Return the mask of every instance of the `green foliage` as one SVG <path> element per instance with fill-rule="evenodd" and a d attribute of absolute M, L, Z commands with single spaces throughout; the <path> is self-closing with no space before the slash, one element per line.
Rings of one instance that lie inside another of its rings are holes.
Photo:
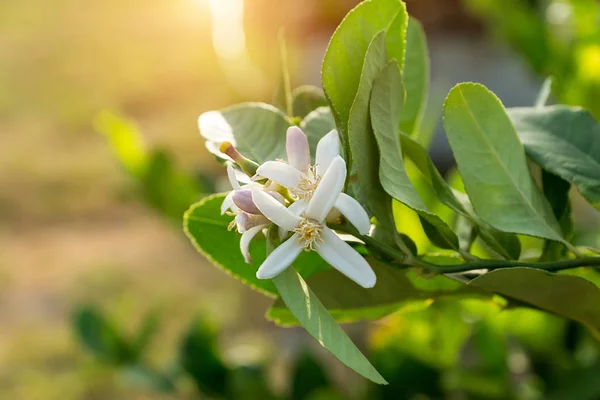
<path fill-rule="evenodd" d="M 529 157 L 545 169 L 573 184 L 579 191 L 595 208 L 600 209 L 600 124 L 589 112 L 578 107 L 559 106 L 538 108 L 523 108 L 509 109 L 509 114 Z"/>
<path fill-rule="evenodd" d="M 557 241 L 563 241 L 559 226 L 547 201 L 538 190 L 530 176 L 523 147 L 511 122 L 499 99 L 484 86 L 473 84 L 460 84 L 451 90 L 445 103 L 444 126 L 467 192 L 477 214 L 485 221 L 497 229 L 546 238 Z"/>
<path fill-rule="evenodd" d="M 386 384 L 385 380 L 369 362 L 342 329 L 335 321 L 299 274 L 294 269 L 290 267 L 273 279 L 282 300 L 301 324 L 321 345 L 329 350 L 337 359 L 356 372 L 378 384 Z"/>
<path fill-rule="evenodd" d="M 292 95 L 292 104 L 294 115 L 295 117 L 299 117 L 303 119 L 312 111 L 320 107 L 328 106 L 328 104 L 322 89 L 308 85 L 303 85 L 293 90 Z"/>
<path fill-rule="evenodd" d="M 301 354 L 294 367 L 295 368 L 292 374 L 292 392 L 289 400 L 300 400 L 309 398 L 310 395 L 321 389 L 327 389 L 330 385 L 329 379 L 319 363 L 309 351 Z"/>

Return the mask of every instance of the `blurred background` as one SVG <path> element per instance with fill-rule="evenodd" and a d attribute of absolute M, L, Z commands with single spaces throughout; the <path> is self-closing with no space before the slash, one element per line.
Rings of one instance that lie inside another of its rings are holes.
<path fill-rule="evenodd" d="M 315 347 L 302 331 L 277 328 L 262 317 L 270 301 L 208 264 L 192 247 L 183 234 L 179 215 L 203 194 L 225 188 L 224 171 L 205 149 L 196 124 L 199 113 L 243 101 L 271 102 L 281 76 L 277 33 L 284 27 L 293 87 L 309 83 L 320 87 L 320 65 L 329 38 L 345 14 L 359 2 L 355 0 L 106 0 L 102 2 L 3 0 L 0 9 L 0 399 L 107 399 L 196 398 L 192 383 L 183 383 L 181 391 L 159 393 L 145 384 L 135 385 L 108 362 L 99 362 L 93 353 L 94 338 L 83 343 L 73 325 L 93 327 L 100 312 L 120 331 L 130 333 L 155 322 L 157 332 L 145 351 L 150 365 L 168 365 L 196 315 L 218 328 L 218 356 L 228 367 L 269 364 L 266 373 L 274 394 L 288 393 L 296 362 L 308 347 L 333 381 L 357 380 Z M 594 0 L 408 0 L 409 13 L 423 23 L 428 36 L 431 61 L 430 126 L 436 126 L 443 98 L 457 81 L 480 81 L 497 93 L 507 106 L 531 106 L 546 75 L 556 75 L 555 102 L 581 105 L 600 116 L 600 50 L 598 2 Z M 551 344 L 575 353 L 591 366 L 598 359 L 598 350 L 582 329 L 557 318 L 531 311 L 502 314 L 503 321 L 476 325 L 487 318 L 487 310 L 464 314 L 473 305 L 452 304 L 435 318 L 416 309 L 370 326 L 360 324 L 349 328 L 376 356 L 378 349 L 391 345 L 395 350 L 377 359 L 382 372 L 405 369 L 458 389 L 456 398 L 518 398 L 502 390 L 507 378 L 523 398 L 540 398 L 551 379 L 529 371 L 533 356 L 525 356 L 525 338 L 510 354 L 501 349 L 513 343 L 514 326 L 524 329 L 535 321 L 527 335 L 542 331 L 551 336 Z M 176 189 L 152 194 L 121 166 L 114 154 L 114 137 L 105 134 L 115 126 L 138 138 L 168 179 L 187 185 L 179 203 L 165 211 L 166 198 L 181 196 Z M 487 382 L 480 367 L 472 367 L 479 375 L 475 389 L 464 389 L 463 372 L 440 376 L 440 370 L 452 370 L 467 350 L 463 343 L 489 337 L 504 337 L 490 368 L 500 368 L 501 384 Z M 436 135 L 431 151 L 443 171 L 451 168 L 451 158 L 442 136 Z M 381 398 L 445 398 L 445 394 L 415 390 L 414 394 L 378 393 Z M 577 359 L 542 352 L 570 371 Z M 452 338 L 440 342 L 432 338 L 433 332 L 444 325 Z M 403 360 L 402 368 L 387 359 L 390 353 Z M 438 319 L 443 317 L 463 321 L 457 326 Z M 332 391 L 350 397 L 347 386 Z M 400 374 L 405 385 L 416 378 Z M 413 348 L 420 354 L 406 356 Z M 480 315 L 471 321 L 464 315 Z"/>

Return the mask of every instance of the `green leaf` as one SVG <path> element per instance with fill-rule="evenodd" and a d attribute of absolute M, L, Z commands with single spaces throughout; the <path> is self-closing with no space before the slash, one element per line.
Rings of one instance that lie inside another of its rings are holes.
<path fill-rule="evenodd" d="M 379 169 L 379 178 L 385 191 L 394 198 L 417 212 L 421 219 L 423 227 L 427 235 L 436 246 L 443 248 L 458 250 L 459 246 L 457 235 L 440 218 L 429 211 L 411 182 L 404 165 L 399 135 L 400 117 L 404 101 L 404 91 L 400 69 L 396 62 L 392 61 L 382 70 L 374 82 L 370 104 L 370 113 L 375 137 L 378 145 L 380 158 Z"/>
<path fill-rule="evenodd" d="M 294 116 L 304 118 L 312 111 L 320 107 L 328 106 L 327 100 L 325 97 L 323 90 L 317 87 L 309 85 L 304 85 L 295 89 L 292 93 L 292 100 Z"/>
<path fill-rule="evenodd" d="M 409 18 L 406 36 L 406 54 L 402 74 L 404 87 L 406 91 L 406 98 L 400 116 L 400 129 L 411 136 L 420 131 L 421 123 L 424 117 L 427 105 L 429 85 L 429 58 L 426 37 L 420 22 L 413 18 Z"/>
<path fill-rule="evenodd" d="M 145 144 L 142 136 L 137 126 L 133 121 L 127 120 L 123 117 L 108 111 L 103 111 L 96 116 L 94 123 L 94 128 L 106 137 L 110 145 L 112 150 L 124 168 L 133 176 L 139 178 L 143 173 L 146 167 L 147 159 L 147 154 Z"/>
<path fill-rule="evenodd" d="M 74 314 L 73 321 L 74 328 L 79 340 L 85 348 L 101 360 L 112 364 L 121 366 L 136 361 L 135 357 L 128 344 L 115 328 L 97 308 L 91 307 L 83 307 Z"/>
<path fill-rule="evenodd" d="M 370 363 L 336 322 L 298 273 L 290 266 L 282 273 L 273 279 L 282 299 L 304 328 L 325 348 L 344 364 L 359 374 L 372 381 L 379 384 L 387 384 L 385 380 Z"/>
<path fill-rule="evenodd" d="M 413 162 L 422 173 L 426 181 L 431 185 L 439 200 L 454 211 L 468 219 L 477 226 L 479 235 L 483 241 L 501 256 L 508 259 L 518 259 L 520 254 L 521 248 L 519 240 L 515 235 L 497 230 L 484 222 L 476 215 L 467 196 L 452 189 L 443 178 L 435 166 L 425 149 L 418 143 L 407 135 L 401 133 L 400 137 L 403 151 Z"/>
<path fill-rule="evenodd" d="M 321 303 L 338 322 L 343 323 L 379 319 L 397 311 L 409 302 L 449 296 L 462 296 L 467 295 L 480 296 L 483 292 L 472 289 L 460 282 L 441 275 L 429 279 L 421 277 L 414 272 L 391 267 L 373 259 L 368 260 L 377 276 L 377 285 L 371 289 L 365 289 L 360 287 L 334 270 L 327 271 L 311 277 L 307 279 L 307 283 Z M 277 299 L 267 313 L 266 317 L 280 325 L 285 326 L 297 325 L 298 321 L 286 306 L 282 299 Z M 430 256 L 425 259 L 429 262 L 444 265 L 458 263 L 462 260 L 440 256 Z"/>
<path fill-rule="evenodd" d="M 314 162 L 314 157 L 316 153 L 316 148 L 318 143 L 321 138 L 332 130 L 336 128 L 335 120 L 329 107 L 319 107 L 308 114 L 300 123 L 300 127 L 308 137 L 312 162 Z"/>
<path fill-rule="evenodd" d="M 137 357 L 141 357 L 153 338 L 155 337 L 158 330 L 159 326 L 160 319 L 158 313 L 154 312 L 149 312 L 143 319 L 133 341 L 132 345 L 134 353 Z"/>
<path fill-rule="evenodd" d="M 327 389 L 330 385 L 329 380 L 324 370 L 318 360 L 308 351 L 304 351 L 296 361 L 294 365 L 294 370 L 292 376 L 292 387 L 291 400 L 306 400 L 314 392 L 320 389 Z"/>
<path fill-rule="evenodd" d="M 528 156 L 545 169 L 573 184 L 577 189 L 595 208 L 600 210 L 600 123 L 586 110 L 576 107 L 559 105 L 539 108 L 514 108 L 508 110 L 510 116 L 525 148 Z"/>
<path fill-rule="evenodd" d="M 228 157 L 219 151 L 219 146 L 223 141 L 231 142 L 241 154 L 258 163 L 285 157 L 285 147 L 286 131 L 292 124 L 286 115 L 273 106 L 261 103 L 243 103 L 218 111 L 210 111 L 202 114 L 198 122 L 201 134 L 207 141 L 206 145 L 209 151 L 221 158 L 228 159 Z"/>
<path fill-rule="evenodd" d="M 542 184 L 544 195 L 548 200 L 552 208 L 554 215 L 559 222 L 563 236 L 570 239 L 573 233 L 574 227 L 573 221 L 571 217 L 571 205 L 569 197 L 569 191 L 571 187 L 570 183 L 555 175 L 542 169 Z M 550 261 L 557 260 L 566 255 L 566 249 L 561 243 L 552 241 L 546 241 L 540 261 Z"/>
<path fill-rule="evenodd" d="M 358 183 L 362 191 L 368 208 L 377 219 L 386 232 L 395 232 L 391 202 L 391 197 L 386 193 L 379 180 L 379 154 L 376 140 L 372 130 L 369 108 L 372 86 L 374 80 L 387 63 L 385 32 L 381 31 L 376 36 L 370 45 L 365 58 L 365 62 L 362 72 L 359 88 L 350 113 L 350 120 L 348 125 L 349 141 L 358 178 Z"/>
<path fill-rule="evenodd" d="M 224 193 L 210 196 L 195 204 L 184 215 L 184 230 L 198 251 L 206 257 L 211 263 L 238 279 L 252 288 L 268 296 L 273 297 L 277 296 L 277 292 L 271 280 L 261 280 L 256 277 L 256 271 L 265 258 L 265 240 L 261 241 L 258 236 L 251 242 L 250 251 L 254 264 L 246 264 L 239 249 L 240 235 L 227 229 L 233 217 L 220 214 L 220 206 L 225 196 Z M 302 254 L 294 263 L 303 276 L 309 276 L 314 273 L 329 268 L 328 264 L 324 262 L 316 252 Z"/>
<path fill-rule="evenodd" d="M 468 195 L 478 216 L 496 229 L 564 242 L 557 222 L 548 203 L 535 185 L 529 173 L 523 146 L 501 102 L 491 91 L 479 84 L 466 83 L 455 86 L 450 92 L 445 103 L 444 126 Z"/>
<path fill-rule="evenodd" d="M 179 361 L 183 369 L 191 376 L 201 392 L 212 396 L 216 394 L 223 396 L 227 393 L 230 372 L 222 361 L 216 345 L 215 331 L 202 320 L 196 319 L 185 334 L 181 342 L 179 352 Z"/>
<path fill-rule="evenodd" d="M 347 142 L 350 112 L 359 87 L 366 54 L 370 44 L 378 33 L 393 27 L 392 34 L 389 39 L 390 46 L 395 51 L 389 54 L 396 57 L 400 63 L 404 57 L 397 56 L 404 53 L 404 36 L 402 32 L 402 26 L 408 19 L 404 4 L 397 0 L 368 0 L 361 3 L 348 13 L 332 36 L 325 54 L 322 69 L 322 85 L 340 129 L 345 148 L 349 150 Z"/>
<path fill-rule="evenodd" d="M 575 276 L 551 273 L 543 270 L 528 268 L 519 267 L 494 270 L 471 281 L 468 286 L 473 286 L 499 294 L 532 306 L 584 324 L 596 334 L 600 335 L 600 289 L 588 280 Z"/>

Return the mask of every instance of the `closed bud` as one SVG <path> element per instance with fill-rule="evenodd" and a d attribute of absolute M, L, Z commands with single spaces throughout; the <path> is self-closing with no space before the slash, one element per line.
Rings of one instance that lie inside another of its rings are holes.
<path fill-rule="evenodd" d="M 245 174 L 251 177 L 255 175 L 258 168 L 258 164 L 247 158 L 242 155 L 235 147 L 232 143 L 228 142 L 222 142 L 219 148 L 220 151 L 230 157 L 242 170 Z"/>

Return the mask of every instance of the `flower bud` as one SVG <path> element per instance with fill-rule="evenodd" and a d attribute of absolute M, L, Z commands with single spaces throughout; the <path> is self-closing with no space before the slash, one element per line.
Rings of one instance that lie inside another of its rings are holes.
<path fill-rule="evenodd" d="M 236 221 L 238 232 L 242 233 L 256 226 L 265 224 L 269 224 L 270 222 L 265 216 L 261 215 L 255 215 L 244 212 L 240 212 L 235 218 L 235 223 Z"/>
<path fill-rule="evenodd" d="M 236 190 L 232 199 L 234 203 L 238 208 L 247 213 L 255 215 L 262 215 L 261 211 L 258 208 L 255 204 L 252 198 L 252 191 L 247 189 Z M 285 198 L 281 194 L 277 192 L 269 191 L 268 194 L 270 195 L 282 204 L 286 205 L 285 204 Z"/>
<path fill-rule="evenodd" d="M 287 155 L 288 159 L 288 163 L 295 168 L 301 171 L 305 171 L 310 165 L 310 150 L 307 136 L 301 129 L 295 126 L 293 126 L 287 129 L 286 146 Z"/>
<path fill-rule="evenodd" d="M 242 170 L 245 174 L 251 177 L 255 175 L 258 168 L 258 164 L 249 159 L 245 157 L 236 149 L 232 143 L 228 142 L 222 142 L 219 148 L 220 151 L 230 157 Z"/>

